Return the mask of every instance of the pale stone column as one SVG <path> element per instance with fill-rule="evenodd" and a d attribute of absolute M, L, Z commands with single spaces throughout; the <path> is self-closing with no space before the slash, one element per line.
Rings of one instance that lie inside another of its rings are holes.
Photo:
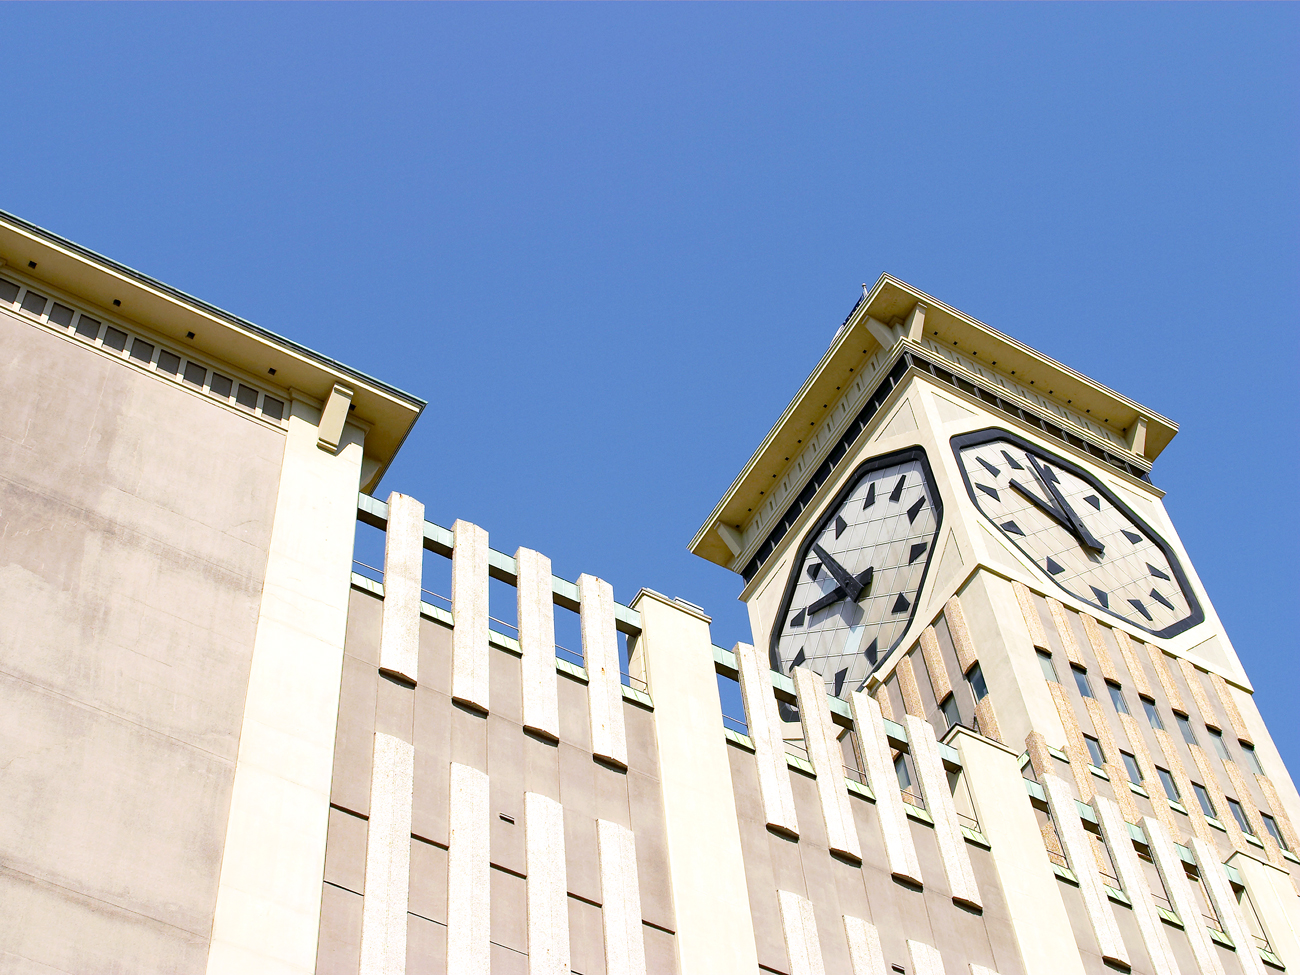
<path fill-rule="evenodd" d="M 1245 975 L 1265 975 L 1264 965 L 1231 887 L 1222 864 L 1213 848 L 1200 839 L 1193 836 L 1190 843 L 1202 882 L 1215 911 L 1223 925 L 1226 933 L 1237 948 L 1237 956 Z"/>
<path fill-rule="evenodd" d="M 932 728 L 928 722 L 908 714 L 906 720 L 909 747 L 928 809 L 933 822 L 940 853 L 953 900 L 982 909 L 982 902 L 942 762 Z"/>
<path fill-rule="evenodd" d="M 1098 794 L 1092 804 L 1097 814 L 1102 835 L 1111 854 L 1121 885 L 1130 899 L 1134 916 L 1153 968 L 1154 975 L 1179 975 L 1177 964 L 1167 937 L 1146 877 L 1134 849 L 1128 826 L 1116 801 Z"/>
<path fill-rule="evenodd" d="M 1236 853 L 1228 860 L 1240 873 L 1274 952 L 1292 972 L 1300 965 L 1300 898 L 1296 897 L 1295 887 L 1289 873 L 1274 867 L 1248 854 Z"/>
<path fill-rule="evenodd" d="M 447 971 L 463 975 L 490 975 L 490 860 L 489 781 L 485 772 L 453 762 L 450 767 L 447 929 Z"/>
<path fill-rule="evenodd" d="M 424 505 L 413 498 L 394 492 L 388 498 L 388 519 L 386 531 L 384 573 L 384 590 L 379 669 L 416 684 L 417 679 L 423 548 Z"/>
<path fill-rule="evenodd" d="M 634 666 L 643 670 L 655 708 L 652 714 L 657 743 L 680 975 L 751 975 L 759 967 L 725 733 L 720 707 L 708 618 L 643 589 L 631 605 L 641 616 L 642 631 L 633 648 Z M 775 701 L 768 689 L 775 721 Z M 744 659 L 737 647 L 738 662 Z"/>
<path fill-rule="evenodd" d="M 610 584 L 591 575 L 579 575 L 580 619 L 584 657 L 588 678 L 588 692 L 591 736 L 593 755 L 623 767 L 627 767 L 627 753 L 613 593 Z"/>
<path fill-rule="evenodd" d="M 798 708 L 809 758 L 816 775 L 816 782 L 830 850 L 860 861 L 862 857 L 859 839 L 850 808 L 841 751 L 832 721 L 823 678 L 810 668 L 798 667 L 793 671 Z"/>
<path fill-rule="evenodd" d="M 912 965 L 913 975 L 944 975 L 942 960 L 940 953 L 932 946 L 918 941 L 908 940 L 907 945 Z"/>
<path fill-rule="evenodd" d="M 273 968 L 278 972 L 309 975 L 315 971 L 329 806 L 364 434 L 353 425 L 343 426 L 336 452 L 318 449 L 318 409 L 296 398 L 291 408 L 234 775 L 208 960 L 208 972 L 234 975 Z"/>
<path fill-rule="evenodd" d="M 607 975 L 647 975 L 634 836 L 628 827 L 605 820 L 597 820 L 597 843 L 602 896 L 602 914 L 606 969 Z"/>
<path fill-rule="evenodd" d="M 951 741 L 962 759 L 963 771 L 983 833 L 990 843 L 991 855 L 1026 972 L 1059 975 L 1084 975 L 1084 969 L 1050 862 L 1043 847 L 1033 809 L 1027 796 L 1016 753 L 1007 748 L 959 727 Z"/>
<path fill-rule="evenodd" d="M 564 842 L 563 808 L 557 801 L 543 795 L 525 792 L 525 837 L 528 944 L 530 975 L 570 975 L 569 919 Z"/>
<path fill-rule="evenodd" d="M 360 975 L 404 975 L 406 968 L 414 751 L 413 745 L 392 736 L 376 731 L 375 737 L 367 843 L 361 943 Z"/>
<path fill-rule="evenodd" d="M 922 884 L 921 872 L 905 811 L 879 703 L 864 691 L 854 691 L 850 699 L 853 718 L 870 786 L 873 790 L 888 864 L 893 876 L 918 886 Z"/>
<path fill-rule="evenodd" d="M 1045 774 L 1041 778 L 1057 833 L 1079 885 L 1080 892 L 1103 959 L 1128 966 L 1127 951 L 1118 928 L 1098 867 L 1095 855 L 1079 814 L 1073 792 L 1066 781 L 1052 774 Z"/>
<path fill-rule="evenodd" d="M 522 654 L 522 714 L 524 727 L 558 741 L 559 725 L 551 560 L 537 552 L 520 547 L 515 554 L 517 570 L 517 613 L 519 640 Z"/>
<path fill-rule="evenodd" d="M 845 914 L 844 919 L 847 940 L 853 975 L 884 975 L 888 971 L 884 958 L 878 932 L 875 926 L 865 920 Z"/>
<path fill-rule="evenodd" d="M 734 650 L 749 736 L 754 745 L 760 795 L 763 804 L 767 825 L 794 836 L 798 836 L 798 822 L 789 777 L 781 724 L 768 668 L 751 644 L 737 643 Z"/>
<path fill-rule="evenodd" d="M 1152 856 L 1172 906 L 1181 920 L 1201 975 L 1224 975 L 1223 968 L 1200 915 L 1200 909 L 1173 841 L 1160 823 L 1152 817 L 1145 817 L 1142 824 Z"/>
<path fill-rule="evenodd" d="M 488 581 L 488 534 L 483 528 L 458 519 L 453 525 L 454 543 L 452 561 L 452 613 L 454 622 L 452 648 L 452 698 L 485 713 L 489 708 Z"/>
<path fill-rule="evenodd" d="M 813 906 L 807 898 L 793 892 L 778 890 L 778 903 L 791 975 L 826 975 Z"/>

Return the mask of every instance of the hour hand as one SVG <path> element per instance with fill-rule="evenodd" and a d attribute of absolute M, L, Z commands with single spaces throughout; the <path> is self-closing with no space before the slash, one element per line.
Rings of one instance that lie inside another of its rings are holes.
<path fill-rule="evenodd" d="M 861 594 L 862 584 L 824 549 L 820 544 L 814 543 L 813 550 L 818 558 L 827 569 L 838 585 L 855 603 Z"/>
<path fill-rule="evenodd" d="M 1025 498 L 1050 516 L 1072 533 L 1075 531 L 1075 527 L 1069 518 L 1065 514 L 1024 487 L 1016 480 L 1012 479 L 1008 485 L 1015 490 Z"/>
<path fill-rule="evenodd" d="M 814 602 L 808 606 L 806 611 L 809 616 L 845 598 L 846 593 L 843 587 L 837 585 Z M 854 578 L 859 586 L 859 594 L 867 590 L 871 583 L 874 571 L 873 567 L 869 567 Z"/>
<path fill-rule="evenodd" d="M 1032 455 L 1028 455 L 1028 459 L 1044 485 L 1068 520 L 1070 529 L 1082 546 L 1092 548 L 1100 554 L 1104 552 L 1104 547 L 1089 531 L 1081 518 L 1076 514 L 1055 485 L 1055 477 L 1048 471 L 1044 469 Z"/>

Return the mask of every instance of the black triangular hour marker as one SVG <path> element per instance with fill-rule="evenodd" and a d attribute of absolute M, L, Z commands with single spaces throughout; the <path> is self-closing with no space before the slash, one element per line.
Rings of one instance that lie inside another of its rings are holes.
<path fill-rule="evenodd" d="M 791 670 L 801 665 L 806 658 L 805 657 L 804 649 L 802 647 L 797 653 L 791 663 Z"/>
<path fill-rule="evenodd" d="M 912 545 L 909 553 L 908 564 L 914 563 L 926 550 L 928 546 L 928 542 L 920 542 Z"/>
<path fill-rule="evenodd" d="M 1162 580 L 1170 581 L 1170 576 L 1164 572 L 1147 562 L 1147 567 L 1151 575 Z"/>
<path fill-rule="evenodd" d="M 902 475 L 899 479 L 891 493 L 889 500 L 892 502 L 898 502 L 900 499 L 906 479 L 906 475 Z"/>
<path fill-rule="evenodd" d="M 1049 556 L 1046 560 L 1046 565 L 1048 572 L 1054 575 L 1062 573 L 1065 569 L 1051 558 Z"/>
<path fill-rule="evenodd" d="M 817 562 L 807 567 L 807 573 L 810 579 L 814 581 L 818 578 L 822 566 L 820 562 Z"/>
<path fill-rule="evenodd" d="M 1009 521 L 1000 525 L 1000 527 L 1005 531 L 1019 535 L 1024 536 L 1024 533 L 1014 521 Z"/>
<path fill-rule="evenodd" d="M 1091 589 L 1097 599 L 1098 603 L 1104 608 L 1109 608 L 1109 594 L 1103 591 L 1094 586 L 1090 586 Z"/>
<path fill-rule="evenodd" d="M 995 500 L 1000 500 L 998 491 L 994 488 L 976 482 L 976 488 L 991 496 Z"/>
<path fill-rule="evenodd" d="M 840 695 L 847 673 L 847 667 L 838 671 L 835 676 L 833 696 L 837 697 Z"/>
<path fill-rule="evenodd" d="M 1121 529 L 1122 534 L 1132 543 L 1137 544 L 1142 541 L 1142 537 L 1139 535 L 1129 531 Z"/>
<path fill-rule="evenodd" d="M 909 523 L 913 523 L 925 504 L 926 497 L 922 496 L 909 508 L 907 512 Z"/>
<path fill-rule="evenodd" d="M 835 536 L 837 540 L 847 527 L 847 524 L 842 517 L 837 515 L 835 521 Z"/>
<path fill-rule="evenodd" d="M 1002 450 L 1002 455 L 1011 468 L 1017 470 L 1022 470 L 1024 469 L 1021 464 L 1016 461 L 1006 450 Z"/>
<path fill-rule="evenodd" d="M 1000 475 L 1000 469 L 990 463 L 983 458 L 977 456 L 976 459 L 992 476 L 996 477 Z"/>
<path fill-rule="evenodd" d="M 806 616 L 805 609 L 801 609 L 790 621 L 790 626 L 795 628 L 804 626 Z"/>
<path fill-rule="evenodd" d="M 1142 616 L 1149 621 L 1153 619 L 1146 607 L 1137 599 L 1131 599 L 1127 601 L 1137 609 Z"/>
<path fill-rule="evenodd" d="M 1098 497 L 1094 495 L 1089 495 L 1083 500 L 1093 505 L 1095 509 L 1100 510 L 1100 501 Z"/>
<path fill-rule="evenodd" d="M 869 483 L 869 485 L 867 494 L 863 504 L 863 509 L 871 507 L 875 501 L 875 482 Z"/>
<path fill-rule="evenodd" d="M 911 608 L 911 604 L 906 598 L 904 594 L 900 592 L 891 608 L 891 614 L 897 614 L 905 612 Z"/>
<path fill-rule="evenodd" d="M 878 661 L 878 639 L 873 638 L 872 642 L 866 649 L 864 653 L 869 663 L 874 667 Z"/>
<path fill-rule="evenodd" d="M 1174 610 L 1175 608 L 1173 604 L 1154 589 L 1150 591 L 1150 596 L 1170 610 Z"/>

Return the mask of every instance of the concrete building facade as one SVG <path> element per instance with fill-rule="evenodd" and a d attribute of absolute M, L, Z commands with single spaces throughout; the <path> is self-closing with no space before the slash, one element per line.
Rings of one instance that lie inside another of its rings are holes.
<path fill-rule="evenodd" d="M 1296 789 L 1253 703 L 1250 683 L 1149 478 L 1152 463 L 1177 430 L 1172 422 L 887 275 L 865 292 L 812 374 L 696 535 L 690 549 L 742 577 L 753 642 L 715 647 L 705 609 L 644 589 L 621 602 L 603 579 L 555 577 L 544 553 L 494 550 L 485 527 L 430 515 L 416 496 L 376 489 L 425 403 L 16 218 L 0 215 L 0 378 L 9 407 L 0 418 L 0 600 L 0 970 L 19 972 L 375 973 L 1017 975 L 1126 971 L 1155 975 L 1256 975 L 1300 965 Z M 383 567 L 354 563 L 357 522 L 384 533 Z M 581 647 L 557 647 L 557 613 L 579 614 Z M 509 606 L 490 601 L 490 579 L 513 589 Z"/>

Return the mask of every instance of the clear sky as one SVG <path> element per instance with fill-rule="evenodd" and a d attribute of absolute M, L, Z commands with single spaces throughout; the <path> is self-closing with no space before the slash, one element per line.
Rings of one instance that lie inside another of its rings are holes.
<path fill-rule="evenodd" d="M 476 521 L 506 553 L 523 544 L 549 554 L 559 575 L 599 574 L 625 602 L 643 585 L 707 607 L 719 645 L 749 638 L 736 576 L 690 555 L 684 546 L 821 355 L 866 282 L 886 271 L 1177 420 L 1183 428 L 1152 474 L 1253 681 L 1275 738 L 1300 773 L 1297 640 L 1297 324 L 1300 314 L 1300 7 L 1293 5 L 260 5 L 5 5 L 0 10 L 4 37 L 0 206 L 425 398 L 431 403 L 381 488 L 418 496 L 435 522 Z"/>

